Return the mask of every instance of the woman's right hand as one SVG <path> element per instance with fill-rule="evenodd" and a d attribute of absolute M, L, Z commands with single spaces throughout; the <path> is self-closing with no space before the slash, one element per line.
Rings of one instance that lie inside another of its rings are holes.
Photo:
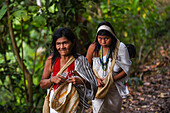
<path fill-rule="evenodd" d="M 98 85 L 98 87 L 103 87 L 105 84 L 103 82 L 104 79 L 96 78 Z"/>
<path fill-rule="evenodd" d="M 60 75 L 57 75 L 51 78 L 51 82 L 55 83 L 56 84 L 61 84 L 66 81 L 66 77 L 65 79 L 64 77 Z"/>

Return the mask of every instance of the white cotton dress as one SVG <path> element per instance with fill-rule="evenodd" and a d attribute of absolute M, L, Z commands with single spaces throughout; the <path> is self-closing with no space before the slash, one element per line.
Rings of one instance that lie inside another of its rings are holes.
<path fill-rule="evenodd" d="M 93 109 L 93 113 L 119 113 L 121 109 L 122 99 L 123 98 L 125 98 L 128 93 L 129 95 L 129 92 L 127 86 L 125 86 L 125 84 L 128 80 L 128 77 L 130 69 L 131 63 L 132 63 L 129 57 L 129 54 L 126 46 L 121 42 L 119 46 L 119 48 L 115 65 L 114 66 L 113 72 L 113 76 L 117 74 L 118 74 L 119 71 L 123 69 L 127 75 L 127 76 L 121 79 L 122 80 L 117 80 L 111 87 L 108 93 L 104 99 L 100 99 L 94 98 L 96 99 L 92 100 Z M 108 72 L 109 74 L 112 59 L 110 57 L 107 66 L 107 70 L 105 71 L 103 71 L 102 66 L 100 62 L 99 57 L 93 57 L 93 66 L 96 71 L 101 78 L 105 78 L 107 74 Z M 106 56 L 107 55 L 103 56 L 104 61 L 106 61 Z"/>

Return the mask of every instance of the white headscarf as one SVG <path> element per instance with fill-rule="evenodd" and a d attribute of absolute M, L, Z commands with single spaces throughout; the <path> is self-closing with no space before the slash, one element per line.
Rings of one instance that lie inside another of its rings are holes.
<path fill-rule="evenodd" d="M 108 31 L 118 40 L 117 36 L 115 35 L 109 26 L 105 25 L 102 25 L 98 28 L 97 33 L 101 30 L 107 30 Z"/>

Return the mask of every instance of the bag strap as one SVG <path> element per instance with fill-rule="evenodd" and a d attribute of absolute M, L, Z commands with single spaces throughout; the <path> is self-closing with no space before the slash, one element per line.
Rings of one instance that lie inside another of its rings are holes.
<path fill-rule="evenodd" d="M 110 68 L 110 72 L 113 72 L 113 67 L 114 67 L 117 56 L 120 43 L 120 42 L 121 41 L 117 40 L 116 46 L 112 60 Z"/>
<path fill-rule="evenodd" d="M 67 62 L 60 70 L 57 74 L 58 75 L 59 75 L 65 71 L 72 62 L 74 62 L 75 59 L 72 55 L 69 60 Z M 51 86 L 48 94 L 47 97 L 49 97 L 52 89 L 54 85 L 54 84 L 53 82 L 52 86 Z"/>
<path fill-rule="evenodd" d="M 110 68 L 110 72 L 108 73 L 112 73 L 113 71 L 113 67 L 114 67 L 117 56 L 120 43 L 120 42 L 121 41 L 117 40 L 116 46 L 112 60 Z M 98 78 L 101 78 L 98 74 L 96 70 L 95 71 L 94 67 L 93 65 L 93 70 L 95 74 Z"/>

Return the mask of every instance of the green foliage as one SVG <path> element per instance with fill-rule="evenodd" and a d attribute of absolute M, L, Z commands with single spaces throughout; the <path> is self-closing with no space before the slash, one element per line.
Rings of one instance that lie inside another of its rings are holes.
<path fill-rule="evenodd" d="M 35 25 L 37 27 L 41 27 L 42 25 L 42 27 L 46 25 L 46 19 L 44 17 L 40 16 L 35 16 L 33 19 L 33 25 Z"/>
<path fill-rule="evenodd" d="M 131 77 L 130 79 L 129 77 L 128 83 L 130 86 L 135 85 L 136 86 L 143 85 L 142 79 L 141 81 L 138 77 Z"/>
<path fill-rule="evenodd" d="M 119 39 L 126 44 L 131 43 L 135 45 L 137 52 L 137 57 L 131 61 L 133 61 L 132 69 L 133 77 L 129 80 L 129 84 L 133 85 L 134 84 L 139 85 L 143 82 L 137 77 L 140 71 L 136 72 L 137 66 L 147 60 L 148 50 L 152 49 L 153 52 L 157 47 L 157 45 L 161 46 L 162 42 L 158 38 L 165 35 L 169 36 L 169 32 L 170 24 L 169 25 L 170 16 L 168 15 L 170 10 L 170 6 L 168 5 L 163 6 L 158 2 L 151 0 L 116 0 L 108 2 L 108 0 L 97 0 L 93 1 L 89 0 L 88 1 L 78 0 L 41 0 L 42 7 L 38 6 L 35 1 L 21 0 L 10 0 L 10 4 L 9 4 L 11 16 L 8 19 L 7 14 L 7 7 L 5 1 L 1 1 L 0 8 L 0 56 L 0 95 L 2 95 L 0 98 L 0 111 L 9 112 L 26 112 L 26 108 L 30 105 L 27 102 L 26 89 L 25 89 L 23 73 L 19 66 L 14 53 L 9 32 L 8 24 L 12 21 L 12 26 L 14 31 L 14 35 L 17 42 L 18 50 L 21 56 L 22 46 L 24 52 L 23 61 L 26 66 L 27 70 L 32 74 L 33 84 L 33 107 L 32 112 L 41 112 L 42 108 L 43 100 L 47 90 L 42 90 L 39 85 L 44 66 L 45 61 L 47 57 L 51 54 L 50 46 L 51 40 L 51 36 L 55 30 L 61 27 L 70 27 L 74 32 L 78 38 L 77 43 L 79 45 L 80 53 L 85 55 L 87 49 L 89 44 L 94 41 L 96 35 L 97 25 L 102 21 L 108 21 L 112 24 Z M 23 44 L 21 44 L 21 32 L 22 32 Z M 23 32 L 21 30 L 23 27 Z"/>
<path fill-rule="evenodd" d="M 40 9 L 40 7 L 38 6 L 28 6 L 28 11 L 32 12 L 33 14 L 38 12 Z"/>
<path fill-rule="evenodd" d="M 20 19 L 28 17 L 27 16 L 27 11 L 23 10 L 17 10 L 19 11 L 15 11 L 13 14 L 15 17 Z"/>
<path fill-rule="evenodd" d="M 0 21 L 5 14 L 7 10 L 7 6 L 5 5 L 1 8 L 0 13 Z"/>

